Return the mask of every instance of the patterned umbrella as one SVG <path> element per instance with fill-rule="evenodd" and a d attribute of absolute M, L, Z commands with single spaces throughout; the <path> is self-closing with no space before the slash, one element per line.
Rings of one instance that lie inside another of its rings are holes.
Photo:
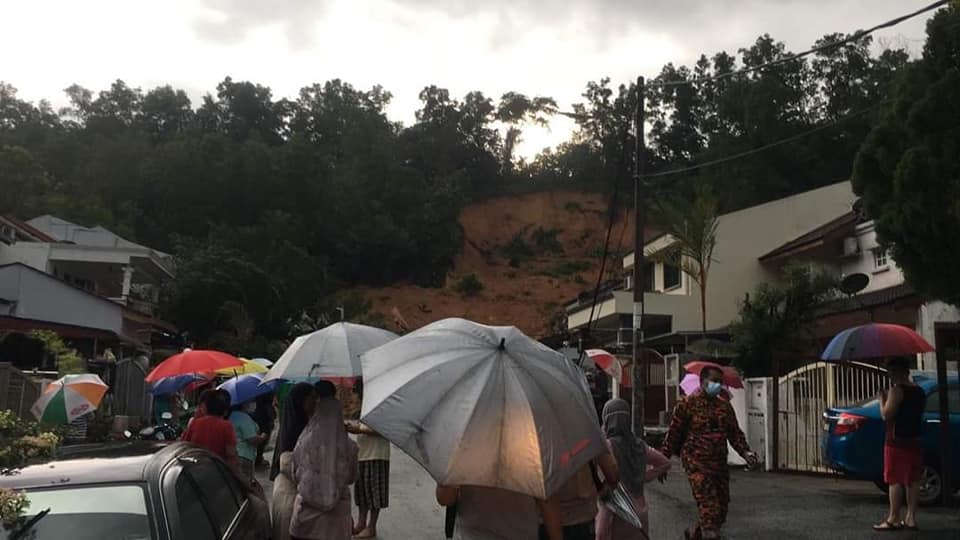
<path fill-rule="evenodd" d="M 934 348 L 924 338 L 908 327 L 894 324 L 871 323 L 845 330 L 835 336 L 828 345 L 820 358 L 827 361 L 844 361 L 858 359 L 869 359 L 896 356 L 907 356 L 919 353 L 934 352 Z"/>
<path fill-rule="evenodd" d="M 39 398 L 31 408 L 32 414 L 43 423 L 65 425 L 82 416 L 97 409 L 108 387 L 96 374 L 79 374 L 77 375 L 67 375 L 62 378 L 47 385 Z"/>

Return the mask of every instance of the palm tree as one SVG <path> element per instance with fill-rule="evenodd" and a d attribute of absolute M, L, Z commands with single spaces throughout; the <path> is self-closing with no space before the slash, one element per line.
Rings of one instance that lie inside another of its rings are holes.
<path fill-rule="evenodd" d="M 707 184 L 699 184 L 693 201 L 679 199 L 656 201 L 652 214 L 653 223 L 673 239 L 673 245 L 654 257 L 659 261 L 676 265 L 699 285 L 700 294 L 702 332 L 706 334 L 706 294 L 709 275 L 716 243 L 718 201 Z"/>

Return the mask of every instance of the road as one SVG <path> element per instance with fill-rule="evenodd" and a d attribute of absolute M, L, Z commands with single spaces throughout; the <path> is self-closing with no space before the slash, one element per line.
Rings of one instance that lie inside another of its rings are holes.
<path fill-rule="evenodd" d="M 734 540 L 758 539 L 799 540 L 853 540 L 878 538 L 869 525 L 881 520 L 885 512 L 885 496 L 871 484 L 819 477 L 743 472 L 734 472 L 732 479 L 732 502 L 725 537 Z M 379 529 L 381 540 L 443 539 L 443 513 L 434 500 L 434 483 L 420 467 L 402 452 L 394 448 L 391 465 L 391 507 L 383 513 Z M 675 540 L 683 538 L 683 527 L 695 519 L 696 512 L 685 478 L 677 465 L 665 484 L 651 484 L 647 486 L 653 540 Z M 927 539 L 960 540 L 960 516 L 956 509 L 923 509 L 920 519 L 921 533 L 891 533 L 880 536 L 894 539 Z M 257 475 L 269 494 L 271 487 L 264 471 Z"/>

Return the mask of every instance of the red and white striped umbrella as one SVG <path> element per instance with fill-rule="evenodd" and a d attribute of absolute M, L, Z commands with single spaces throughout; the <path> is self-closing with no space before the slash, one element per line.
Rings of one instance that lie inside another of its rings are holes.
<path fill-rule="evenodd" d="M 593 362 L 598 367 L 613 378 L 620 384 L 626 387 L 632 386 L 629 370 L 624 370 L 622 364 L 616 356 L 609 352 L 602 349 L 586 349 L 586 354 Z"/>

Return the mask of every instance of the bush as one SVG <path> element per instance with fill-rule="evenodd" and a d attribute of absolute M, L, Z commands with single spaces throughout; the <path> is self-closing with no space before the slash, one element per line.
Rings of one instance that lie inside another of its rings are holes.
<path fill-rule="evenodd" d="M 464 296 L 472 296 L 477 294 L 484 289 L 484 286 L 475 273 L 471 273 L 461 277 L 459 281 L 454 285 L 454 290 Z"/>
<path fill-rule="evenodd" d="M 539 227 L 533 231 L 531 237 L 537 252 L 540 253 L 563 254 L 564 250 L 562 245 L 558 239 L 558 234 L 563 231 L 556 229 L 545 229 Z"/>
<path fill-rule="evenodd" d="M 543 272 L 543 274 L 552 277 L 561 277 L 573 275 L 588 270 L 592 267 L 591 263 L 585 261 L 573 260 L 565 260 L 560 262 Z"/>
<path fill-rule="evenodd" d="M 510 266 L 517 267 L 525 260 L 534 255 L 534 251 L 528 243 L 522 232 L 516 234 L 506 245 L 501 248 L 501 252 L 509 261 Z"/>

